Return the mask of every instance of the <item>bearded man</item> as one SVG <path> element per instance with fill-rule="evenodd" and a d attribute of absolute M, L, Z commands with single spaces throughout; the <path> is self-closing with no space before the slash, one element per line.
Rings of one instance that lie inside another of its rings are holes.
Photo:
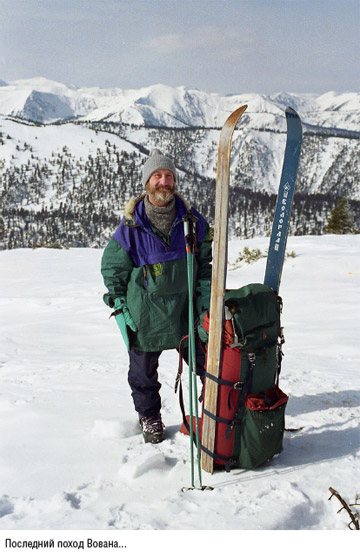
<path fill-rule="evenodd" d="M 194 264 L 194 302 L 195 316 L 209 309 L 210 301 L 211 258 L 211 240 L 208 224 L 196 209 L 190 206 L 176 191 L 177 173 L 172 160 L 156 149 L 151 152 L 142 169 L 142 183 L 146 191 L 137 199 L 131 198 L 126 207 L 123 219 L 104 251 L 101 270 L 108 292 L 104 296 L 105 303 L 112 309 L 129 354 L 129 366 L 128 381 L 145 442 L 158 443 L 164 439 L 164 426 L 161 415 L 160 383 L 158 379 L 158 368 L 159 356 L 163 350 L 178 348 L 181 340 L 188 332 L 188 293 L 186 251 L 184 235 L 183 218 L 189 216 L 194 220 L 197 249 Z M 203 381 L 205 360 L 204 352 L 197 348 L 197 373 Z"/>

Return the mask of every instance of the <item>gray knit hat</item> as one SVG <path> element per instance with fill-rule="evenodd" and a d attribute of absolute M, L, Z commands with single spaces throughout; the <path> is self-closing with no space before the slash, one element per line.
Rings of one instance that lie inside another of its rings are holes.
<path fill-rule="evenodd" d="M 154 148 L 150 153 L 149 157 L 146 161 L 142 169 L 142 182 L 143 186 L 145 186 L 152 174 L 156 171 L 160 169 L 166 169 L 171 171 L 174 174 L 175 182 L 177 177 L 176 174 L 176 169 L 174 164 L 170 158 L 162 154 L 160 150 Z"/>

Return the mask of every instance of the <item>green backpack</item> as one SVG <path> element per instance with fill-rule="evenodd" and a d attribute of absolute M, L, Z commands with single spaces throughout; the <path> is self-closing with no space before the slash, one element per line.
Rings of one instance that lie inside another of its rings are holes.
<path fill-rule="evenodd" d="M 206 381 L 214 380 L 218 382 L 218 399 L 216 416 L 210 414 L 203 409 L 204 413 L 216 420 L 215 448 L 213 454 L 214 464 L 225 466 L 228 471 L 231 467 L 244 468 L 254 468 L 264 463 L 282 450 L 282 443 L 285 426 L 284 421 L 285 409 L 288 398 L 279 388 L 278 384 L 281 365 L 283 337 L 280 321 L 282 302 L 270 287 L 260 284 L 250 284 L 239 289 L 226 292 L 224 301 L 231 314 L 231 319 L 224 322 L 222 357 L 220 375 L 217 379 L 206 373 Z M 198 328 L 200 338 L 206 345 L 209 326 L 209 317 L 205 316 Z"/>

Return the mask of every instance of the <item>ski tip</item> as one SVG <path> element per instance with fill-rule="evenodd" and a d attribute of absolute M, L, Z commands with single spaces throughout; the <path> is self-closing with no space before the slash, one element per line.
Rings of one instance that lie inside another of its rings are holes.
<path fill-rule="evenodd" d="M 245 105 L 243 105 L 234 110 L 232 114 L 231 113 L 230 118 L 232 117 L 236 117 L 240 118 L 240 116 L 244 113 L 248 106 L 246 103 Z"/>
<path fill-rule="evenodd" d="M 285 111 L 286 115 L 286 116 L 299 118 L 299 116 L 297 112 L 292 108 L 291 107 L 287 107 Z"/>
<path fill-rule="evenodd" d="M 300 117 L 296 111 L 292 108 L 291 107 L 287 107 L 285 111 L 286 116 L 286 120 L 288 129 L 290 125 L 293 129 L 297 129 L 302 135 L 302 122 Z"/>
<path fill-rule="evenodd" d="M 247 108 L 249 106 L 246 104 L 237 108 L 231 113 L 230 118 L 236 116 L 240 117 Z"/>

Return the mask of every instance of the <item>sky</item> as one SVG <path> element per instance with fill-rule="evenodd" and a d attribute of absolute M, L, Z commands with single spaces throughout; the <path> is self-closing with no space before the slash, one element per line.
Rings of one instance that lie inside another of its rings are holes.
<path fill-rule="evenodd" d="M 337 92 L 358 91 L 360 83 L 360 0 L 0 0 L 0 79 L 6 82 L 39 76 L 79 87 L 97 86 L 136 89 L 159 83 L 172 86 L 183 86 L 221 94 L 259 93 L 268 94 L 284 91 L 295 93 L 322 93 L 332 90 Z"/>

